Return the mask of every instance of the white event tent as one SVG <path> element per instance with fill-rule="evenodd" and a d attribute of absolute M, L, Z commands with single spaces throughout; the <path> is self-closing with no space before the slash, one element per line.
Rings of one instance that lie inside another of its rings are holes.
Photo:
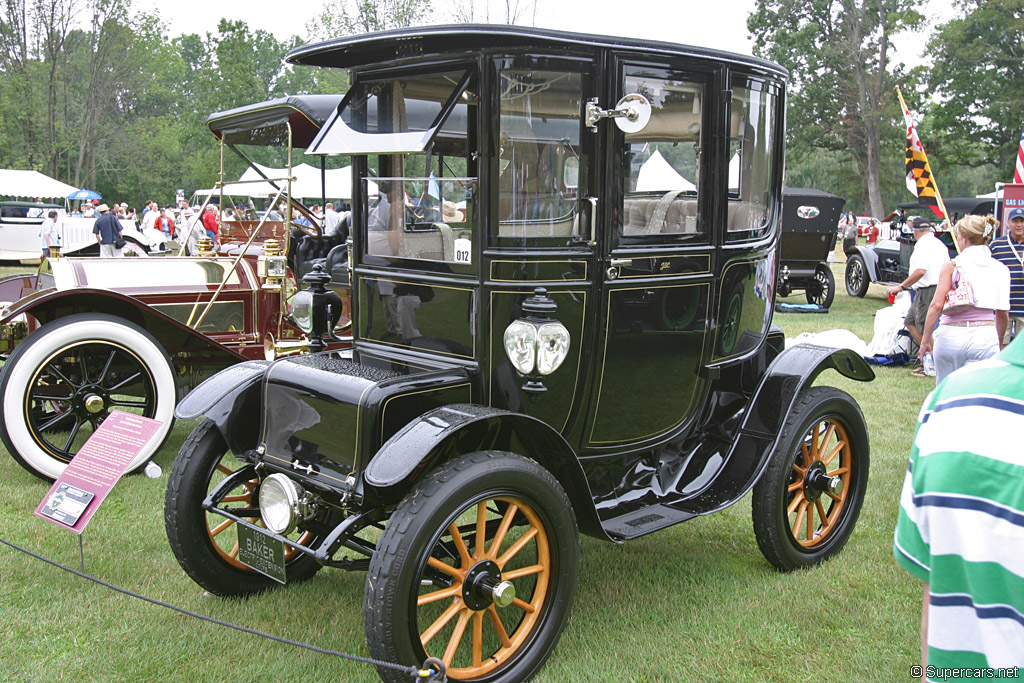
<path fill-rule="evenodd" d="M 39 172 L 30 170 L 0 170 L 0 196 L 5 196 L 31 198 L 58 198 L 63 199 L 79 189 L 49 177 Z"/>
<path fill-rule="evenodd" d="M 636 191 L 664 191 L 668 190 L 695 191 L 697 186 L 677 172 L 661 154 L 660 151 L 655 150 L 648 160 L 641 165 L 638 175 Z"/>
<path fill-rule="evenodd" d="M 292 172 L 296 179 L 292 184 L 292 195 L 297 198 L 318 200 L 325 195 L 327 199 L 335 199 L 350 200 L 352 192 L 352 171 L 351 166 L 338 169 L 326 169 L 326 190 L 324 194 L 320 169 L 304 163 L 293 167 Z M 288 169 L 268 167 L 256 164 L 259 171 L 250 167 L 242 175 L 239 180 L 242 184 L 228 184 L 225 188 L 225 194 L 233 196 L 266 197 L 276 195 L 277 189 L 269 182 L 249 182 L 259 181 L 264 177 L 276 180 L 286 177 Z M 370 197 L 377 193 L 376 183 L 370 182 Z M 202 190 L 199 194 L 215 193 L 215 190 Z"/>

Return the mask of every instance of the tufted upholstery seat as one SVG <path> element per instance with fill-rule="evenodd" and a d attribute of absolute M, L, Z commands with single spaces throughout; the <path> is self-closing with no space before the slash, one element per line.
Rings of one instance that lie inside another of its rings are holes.
<path fill-rule="evenodd" d="M 347 214 L 343 220 L 341 225 L 335 235 L 316 237 L 311 236 L 298 231 L 293 231 L 294 261 L 293 267 L 296 276 L 299 280 L 317 264 L 324 265 L 326 270 L 326 261 L 333 248 L 344 245 L 349 233 L 351 214 Z"/>
<path fill-rule="evenodd" d="M 679 191 L 671 191 L 659 197 L 637 197 L 627 198 L 624 203 L 623 220 L 623 235 L 633 237 L 672 234 L 697 234 L 697 199 L 690 197 L 681 197 Z"/>

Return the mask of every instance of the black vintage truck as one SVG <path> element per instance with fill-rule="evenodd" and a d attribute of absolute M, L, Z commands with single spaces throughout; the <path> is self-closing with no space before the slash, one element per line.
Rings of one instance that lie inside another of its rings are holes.
<path fill-rule="evenodd" d="M 323 566 L 367 571 L 364 610 L 368 650 L 379 660 L 419 666 L 430 656 L 452 681 L 520 681 L 532 676 L 550 655 L 569 616 L 580 575 L 579 532 L 617 544 L 729 506 L 753 489 L 753 528 L 770 563 L 786 571 L 819 563 L 842 549 L 859 515 L 868 476 L 869 438 L 860 408 L 846 392 L 812 384 L 825 369 L 867 382 L 873 371 L 853 352 L 813 346 L 783 347 L 783 334 L 771 324 L 778 270 L 786 72 L 770 62 L 692 47 L 506 26 L 441 26 L 349 37 L 295 49 L 286 59 L 294 64 L 351 70 L 352 87 L 306 152 L 312 155 L 351 155 L 354 166 L 352 241 L 349 252 L 354 348 L 238 364 L 204 382 L 177 406 L 182 419 L 205 416 L 175 460 L 166 497 L 166 527 L 172 547 L 186 573 L 215 594 L 242 595 L 310 577 Z M 315 269 L 293 303 L 292 318 L 316 340 L 328 338 L 338 307 Z M 381 677 L 402 681 L 402 675 L 380 666 Z"/>

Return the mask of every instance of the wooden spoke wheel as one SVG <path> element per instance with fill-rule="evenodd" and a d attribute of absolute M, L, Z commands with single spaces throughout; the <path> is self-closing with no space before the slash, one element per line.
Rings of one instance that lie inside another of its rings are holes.
<path fill-rule="evenodd" d="M 534 674 L 552 650 L 566 620 L 578 580 L 579 542 L 570 503 L 555 478 L 534 462 L 509 453 L 480 452 L 446 464 L 419 483 L 402 502 L 388 522 L 370 566 L 364 610 L 368 643 L 374 658 L 412 664 L 433 656 L 444 662 L 449 680 L 520 681 Z M 395 674 L 381 669 L 384 678 Z"/>
<path fill-rule="evenodd" d="M 869 466 L 869 453 L 866 427 L 858 405 L 848 394 L 833 388 L 815 387 L 803 392 L 791 411 L 779 443 L 761 480 L 755 485 L 752 509 L 754 527 L 759 546 L 767 559 L 779 569 L 786 571 L 819 563 L 841 550 L 853 529 L 863 501 Z"/>
<path fill-rule="evenodd" d="M 180 565 L 192 579 L 211 592 L 226 596 L 245 595 L 260 592 L 279 584 L 248 567 L 238 560 L 237 524 L 229 518 L 203 510 L 201 503 L 223 479 L 248 465 L 236 459 L 230 452 L 222 436 L 212 421 L 204 420 L 195 429 L 183 445 L 175 460 L 169 477 L 165 503 L 165 525 L 171 547 Z M 258 479 L 254 476 L 230 491 L 220 503 L 238 516 L 262 525 L 253 497 L 257 490 Z M 285 545 L 286 576 L 289 583 L 309 579 L 321 566 L 309 555 Z M 310 545 L 319 539 L 312 531 L 300 529 L 289 535 L 289 539 L 304 545 Z"/>

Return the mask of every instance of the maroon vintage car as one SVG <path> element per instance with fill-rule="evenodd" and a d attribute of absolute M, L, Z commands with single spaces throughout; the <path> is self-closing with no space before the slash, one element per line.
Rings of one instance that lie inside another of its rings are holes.
<path fill-rule="evenodd" d="M 44 480 L 56 478 L 110 410 L 119 409 L 162 421 L 158 437 L 132 461 L 129 469 L 137 469 L 146 463 L 171 431 L 175 402 L 204 377 L 240 361 L 301 352 L 308 349 L 308 297 L 300 296 L 302 311 L 293 310 L 298 276 L 319 264 L 333 271 L 332 288 L 342 294 L 343 303 L 333 313 L 338 334 L 348 325 L 345 247 L 340 236 L 323 237 L 318 220 L 289 195 L 291 172 L 283 178 L 266 178 L 278 190 L 270 206 L 286 206 L 285 215 L 271 214 L 222 222 L 221 243 L 215 251 L 203 242 L 196 256 L 121 259 L 53 258 L 41 262 L 38 272 L 0 279 L 0 354 L 6 359 L 0 374 L 0 438 L 18 463 Z M 242 148 L 247 145 L 306 147 L 340 99 L 337 95 L 282 98 L 212 115 L 207 123 L 222 143 L 247 159 Z M 335 348 L 347 343 L 337 336 L 330 344 Z"/>

